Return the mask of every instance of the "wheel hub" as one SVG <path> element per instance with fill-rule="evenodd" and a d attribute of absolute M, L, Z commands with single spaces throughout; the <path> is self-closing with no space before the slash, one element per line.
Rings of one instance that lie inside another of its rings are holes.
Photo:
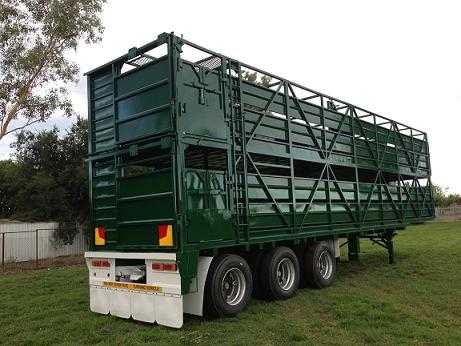
<path fill-rule="evenodd" d="M 324 280 L 328 280 L 331 276 L 333 271 L 333 264 L 332 259 L 328 251 L 324 250 L 320 255 L 317 263 L 320 275 L 321 275 Z"/>
<path fill-rule="evenodd" d="M 246 282 L 245 277 L 242 271 L 238 268 L 231 268 L 224 274 L 221 286 L 221 293 L 223 298 L 227 304 L 232 305 L 236 305 L 240 303 L 244 296 L 246 289 Z"/>
<path fill-rule="evenodd" d="M 295 268 L 293 262 L 288 258 L 283 258 L 279 263 L 277 267 L 277 280 L 279 285 L 282 290 L 289 290 L 293 286 L 295 279 Z"/>

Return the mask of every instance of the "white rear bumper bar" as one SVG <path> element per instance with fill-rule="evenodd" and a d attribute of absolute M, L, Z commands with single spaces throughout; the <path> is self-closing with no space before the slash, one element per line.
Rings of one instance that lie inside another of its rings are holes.
<path fill-rule="evenodd" d="M 203 306 L 203 294 L 206 277 L 212 257 L 199 257 L 197 278 L 192 280 L 191 293 L 185 295 L 181 295 L 181 279 L 179 270 L 170 272 L 152 270 L 152 263 L 157 261 L 176 262 L 176 253 L 132 253 L 110 252 L 86 252 L 85 256 L 89 272 L 90 298 L 90 308 L 93 312 L 112 315 L 124 318 L 132 318 L 136 320 L 164 325 L 175 328 L 180 328 L 183 323 L 183 312 L 202 316 Z M 134 284 L 117 282 L 115 278 L 116 272 L 116 259 L 144 259 L 146 264 L 146 284 Z M 110 267 L 94 267 L 92 263 L 95 259 L 109 261 Z"/>

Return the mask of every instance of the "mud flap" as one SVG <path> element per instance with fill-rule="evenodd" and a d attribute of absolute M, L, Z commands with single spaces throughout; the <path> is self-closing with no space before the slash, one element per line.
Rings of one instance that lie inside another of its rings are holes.
<path fill-rule="evenodd" d="M 183 318 L 182 297 L 153 294 L 149 294 L 134 292 L 132 294 L 132 301 L 131 312 L 133 319 L 140 321 L 148 322 L 152 323 L 156 322 L 161 325 L 177 328 L 183 327 Z"/>
<path fill-rule="evenodd" d="M 105 288 L 97 286 L 94 286 L 90 285 L 90 310 L 97 313 L 104 314 L 109 314 L 109 299 Z"/>
<path fill-rule="evenodd" d="M 87 263 L 90 273 L 90 311 L 102 314 L 109 314 L 123 318 L 132 318 L 139 321 L 158 324 L 175 328 L 180 328 L 183 324 L 183 297 L 181 293 L 181 279 L 178 271 L 168 272 L 159 272 L 152 269 L 152 262 L 158 260 L 176 261 L 175 254 L 157 254 L 153 253 L 145 254 L 125 254 L 125 256 L 143 256 L 146 262 L 147 284 L 140 284 L 119 282 L 115 280 L 115 257 L 121 254 L 99 253 L 86 253 Z M 96 258 L 111 262 L 109 266 L 102 268 L 93 268 L 92 261 Z"/>
<path fill-rule="evenodd" d="M 199 316 L 203 316 L 204 293 L 206 280 L 209 268 L 212 261 L 213 257 L 204 256 L 200 256 L 198 262 L 197 273 L 197 277 L 192 280 L 192 284 L 190 290 L 191 292 L 185 295 L 183 299 L 184 304 L 183 307 L 185 313 L 191 314 Z"/>
<path fill-rule="evenodd" d="M 183 297 L 180 295 L 170 295 L 158 293 L 140 292 L 122 289 L 115 289 L 92 285 L 90 288 L 90 307 L 91 311 L 102 314 L 108 314 L 127 319 L 131 317 L 135 320 L 151 323 L 157 322 L 158 324 L 176 328 L 182 327 L 183 321 Z"/>

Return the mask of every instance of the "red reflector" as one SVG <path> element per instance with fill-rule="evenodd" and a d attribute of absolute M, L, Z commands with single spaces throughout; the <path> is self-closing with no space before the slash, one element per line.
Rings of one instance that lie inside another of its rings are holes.
<path fill-rule="evenodd" d="M 158 271 L 176 271 L 177 269 L 177 264 L 175 263 L 161 263 L 155 262 L 157 263 L 152 263 L 152 269 Z"/>
<path fill-rule="evenodd" d="M 92 262 L 92 266 L 95 267 L 110 267 L 110 262 L 106 260 L 95 260 L 93 261 Z"/>
<path fill-rule="evenodd" d="M 105 239 L 105 228 L 102 226 L 98 226 L 98 236 L 103 239 Z"/>
<path fill-rule="evenodd" d="M 100 246 L 102 246 L 106 245 L 105 229 L 104 227 L 100 225 L 95 228 L 95 245 Z"/>
<path fill-rule="evenodd" d="M 168 232 L 168 226 L 170 225 L 158 225 L 158 231 L 159 239 L 161 239 L 167 236 Z"/>

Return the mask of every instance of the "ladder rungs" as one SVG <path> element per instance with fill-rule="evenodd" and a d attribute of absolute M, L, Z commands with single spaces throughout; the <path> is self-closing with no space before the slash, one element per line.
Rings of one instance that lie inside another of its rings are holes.
<path fill-rule="evenodd" d="M 290 166 L 275 164 L 266 163 L 260 162 L 254 162 L 255 165 L 263 167 L 280 168 L 286 169 L 290 169 Z"/>

